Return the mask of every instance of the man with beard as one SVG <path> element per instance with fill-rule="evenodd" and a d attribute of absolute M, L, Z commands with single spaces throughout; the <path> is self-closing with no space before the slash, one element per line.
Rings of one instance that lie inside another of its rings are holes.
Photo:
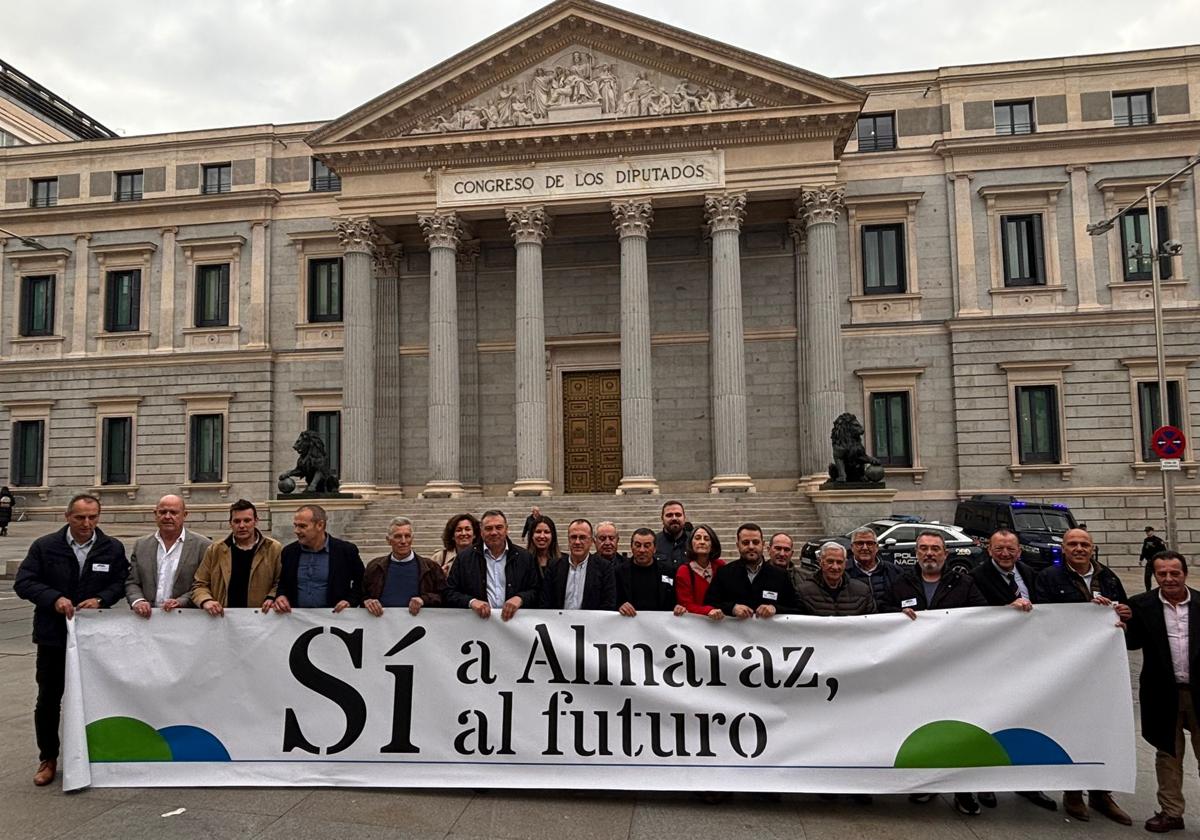
<path fill-rule="evenodd" d="M 794 613 L 798 611 L 795 593 L 788 578 L 787 573 L 764 561 L 762 528 L 753 523 L 745 523 L 738 528 L 736 535 L 739 561 L 728 563 L 717 571 L 705 597 L 705 603 L 716 608 L 708 617 L 716 619 L 728 614 L 740 620 L 752 617 L 769 618 L 779 613 Z"/>
<path fill-rule="evenodd" d="M 948 609 L 988 605 L 970 576 L 956 569 L 946 572 L 944 568 L 947 552 L 943 535 L 935 531 L 925 531 L 918 536 L 916 544 L 918 572 L 903 575 L 893 585 L 893 599 L 910 619 L 916 619 L 916 612 L 933 609 Z M 981 813 L 980 803 L 973 793 L 959 792 L 954 794 L 954 808 L 963 815 L 976 816 Z M 923 803 L 931 801 L 935 793 L 913 793 L 909 798 L 912 802 Z"/>
<path fill-rule="evenodd" d="M 675 500 L 669 500 L 662 505 L 661 514 L 663 529 L 655 538 L 655 557 L 669 564 L 672 570 L 676 569 L 686 561 L 686 550 L 691 531 L 690 524 L 686 522 L 686 516 L 683 504 Z"/>

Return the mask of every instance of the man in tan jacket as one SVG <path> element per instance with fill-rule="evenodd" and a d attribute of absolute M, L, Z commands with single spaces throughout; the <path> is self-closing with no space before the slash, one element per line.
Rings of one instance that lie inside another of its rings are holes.
<path fill-rule="evenodd" d="M 264 613 L 270 610 L 274 602 L 281 569 L 282 544 L 258 531 L 257 511 L 253 503 L 240 498 L 230 506 L 231 533 L 226 539 L 212 544 L 207 550 L 196 572 L 191 601 L 214 617 L 222 616 L 225 608 L 259 608 Z"/>

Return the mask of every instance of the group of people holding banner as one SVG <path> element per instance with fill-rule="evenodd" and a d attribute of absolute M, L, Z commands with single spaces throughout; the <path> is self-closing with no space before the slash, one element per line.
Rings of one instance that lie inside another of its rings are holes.
<path fill-rule="evenodd" d="M 216 543 L 186 528 L 187 508 L 181 496 L 165 495 L 155 507 L 156 531 L 138 540 L 127 558 L 123 544 L 99 530 L 100 500 L 81 493 L 68 503 L 64 527 L 33 542 L 13 587 L 19 596 L 33 602 L 38 688 L 34 725 L 41 758 L 34 784 L 47 785 L 56 778 L 67 625 L 76 610 L 110 607 L 124 596 L 137 616 L 195 606 L 217 619 L 228 609 L 248 608 L 285 615 L 295 609 L 364 609 L 375 617 L 397 607 L 417 616 L 426 607 L 468 608 L 484 620 L 496 613 L 506 622 L 524 608 L 615 611 L 632 618 L 645 611 L 703 615 L 712 620 L 768 619 L 778 614 L 841 616 L 898 611 L 916 620 L 920 611 L 1001 605 L 1029 612 L 1035 603 L 1095 603 L 1111 607 L 1131 649 L 1145 650 L 1140 692 L 1143 737 L 1156 747 L 1159 811 L 1144 824 L 1152 833 L 1183 829 L 1182 762 L 1186 730 L 1200 755 L 1200 729 L 1192 700 L 1200 633 L 1199 594 L 1187 586 L 1187 559 L 1174 551 L 1161 551 L 1150 561 L 1158 588 L 1129 600 L 1118 576 L 1096 560 L 1093 541 L 1085 529 L 1072 529 L 1063 538 L 1064 562 L 1036 573 L 1021 561 L 1017 535 L 1001 529 L 988 540 L 988 558 L 970 573 L 947 568 L 944 538 L 932 529 L 917 538 L 917 567 L 906 572 L 879 558 L 875 534 L 868 527 L 852 533 L 850 552 L 834 541 L 820 546 L 817 571 L 809 574 L 790 561 L 792 539 L 783 533 L 771 536 L 769 560 L 762 528 L 747 522 L 736 531 L 736 559 L 723 558 L 719 536 L 706 525 L 689 526 L 682 503 L 670 500 L 662 506 L 662 531 L 638 527 L 630 536 L 627 556 L 619 551 L 616 525 L 579 518 L 566 525 L 567 551 L 559 553 L 557 526 L 535 508 L 524 526 L 525 548 L 510 540 L 506 515 L 498 510 L 453 516 L 443 532 L 443 549 L 430 559 L 414 553 L 412 521 L 396 516 L 388 526 L 389 553 L 364 564 L 355 545 L 327 533 L 328 515 L 319 505 L 302 505 L 292 518 L 296 540 L 286 546 L 259 531 L 256 506 L 243 499 L 230 505 L 230 534 Z M 1133 822 L 1107 791 L 1065 791 L 1063 805 L 1069 816 L 1086 822 L 1092 809 L 1125 826 Z M 998 804 L 993 793 L 955 793 L 955 808 L 968 816 Z M 1058 804 L 1040 791 L 1020 794 L 1050 811 Z M 928 802 L 934 794 L 913 794 L 912 801 Z"/>

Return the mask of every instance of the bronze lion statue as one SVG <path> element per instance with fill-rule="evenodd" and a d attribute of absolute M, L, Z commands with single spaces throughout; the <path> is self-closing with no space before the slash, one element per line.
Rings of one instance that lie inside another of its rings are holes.
<path fill-rule="evenodd" d="M 867 453 L 863 440 L 864 428 L 858 419 L 854 414 L 847 412 L 837 417 L 832 428 L 831 437 L 833 460 L 829 468 L 831 480 L 837 483 L 881 482 L 885 473 L 879 461 Z"/>
<path fill-rule="evenodd" d="M 279 477 L 279 489 L 281 493 L 292 493 L 295 489 L 295 478 L 303 478 L 308 484 L 303 492 L 312 493 L 335 493 L 339 487 L 339 480 L 333 470 L 325 444 L 321 437 L 311 430 L 306 430 L 301 432 L 292 448 L 299 454 L 295 469 L 282 473 Z"/>

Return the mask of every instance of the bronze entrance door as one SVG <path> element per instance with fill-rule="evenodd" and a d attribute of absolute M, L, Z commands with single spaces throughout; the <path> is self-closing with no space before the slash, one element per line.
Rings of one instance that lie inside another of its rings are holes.
<path fill-rule="evenodd" d="M 564 456 L 564 484 L 566 493 L 615 492 L 622 473 L 620 371 L 587 371 L 563 374 Z"/>

